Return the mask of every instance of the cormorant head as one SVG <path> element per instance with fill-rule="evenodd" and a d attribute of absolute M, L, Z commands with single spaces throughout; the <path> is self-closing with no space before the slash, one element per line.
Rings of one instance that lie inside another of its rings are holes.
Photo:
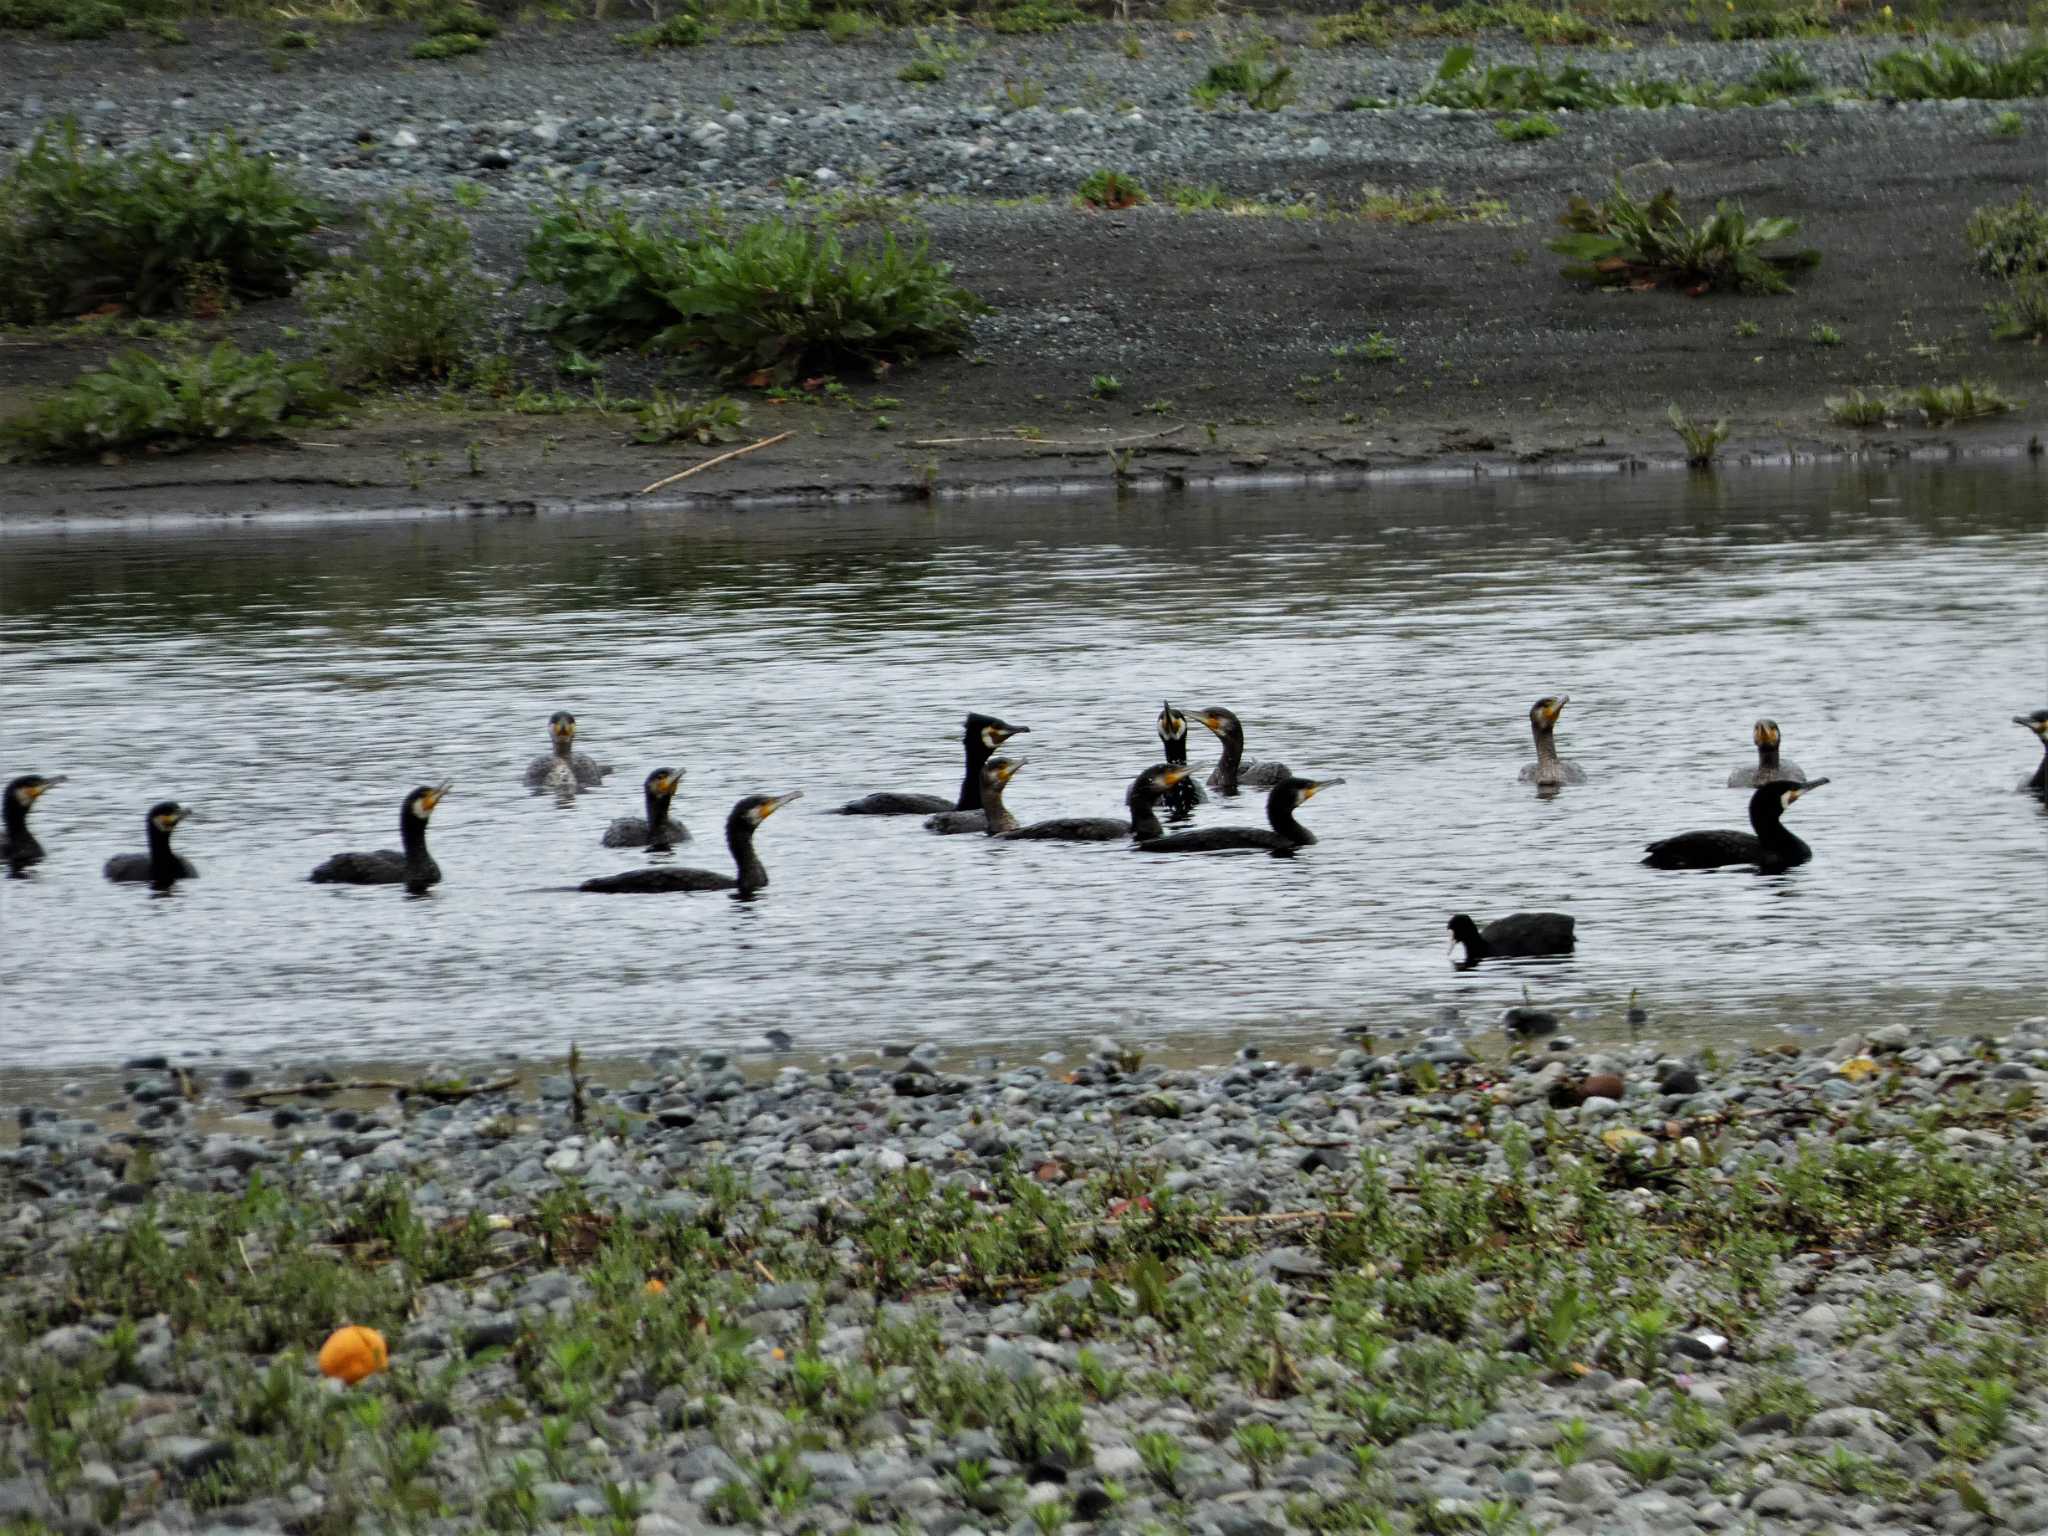
<path fill-rule="evenodd" d="M 1752 801 L 1776 801 L 1776 812 L 1781 813 L 1804 795 L 1831 781 L 1827 777 L 1821 777 L 1801 783 L 1788 780 L 1776 780 L 1758 787 Z"/>
<path fill-rule="evenodd" d="M 45 792 L 67 781 L 64 775 L 46 776 L 31 774 L 17 777 L 8 784 L 5 792 L 8 802 L 26 812 Z"/>
<path fill-rule="evenodd" d="M 1753 728 L 1753 738 L 1755 745 L 1761 748 L 1773 748 L 1779 745 L 1781 738 L 1780 728 L 1775 721 L 1767 719 L 1758 719 Z"/>
<path fill-rule="evenodd" d="M 1141 793 L 1159 797 L 1179 783 L 1192 776 L 1193 770 L 1186 765 L 1160 763 L 1152 766 L 1138 776 L 1127 795 L 1127 804 Z"/>
<path fill-rule="evenodd" d="M 1187 720 L 1185 715 L 1174 709 L 1170 702 L 1165 702 L 1157 722 L 1158 733 L 1163 741 L 1170 742 L 1184 739 L 1187 731 Z"/>
<path fill-rule="evenodd" d="M 446 781 L 437 786 L 419 786 L 409 793 L 403 802 L 402 815 L 423 822 L 427 821 L 440 802 L 452 787 L 452 781 Z"/>
<path fill-rule="evenodd" d="M 985 749 L 993 751 L 1013 736 L 1030 732 L 1028 727 L 1010 725 L 999 718 L 971 712 L 966 718 L 964 733 L 969 740 L 978 739 Z"/>
<path fill-rule="evenodd" d="M 781 795 L 750 795 L 737 802 L 729 816 L 729 823 L 757 826 L 782 807 L 801 798 L 804 792 L 800 789 Z"/>
<path fill-rule="evenodd" d="M 1540 732 L 1552 729 L 1569 699 L 1568 695 L 1540 697 L 1531 708 L 1529 715 L 1533 727 Z"/>
<path fill-rule="evenodd" d="M 644 788 L 647 793 L 659 797 L 672 797 L 678 786 L 680 778 L 684 776 L 686 770 L 663 767 L 655 770 L 649 774 L 644 782 Z"/>
<path fill-rule="evenodd" d="M 992 793 L 999 798 L 1002 790 L 1024 765 L 1024 759 L 990 758 L 983 766 L 981 773 L 982 786 L 985 795 Z"/>
<path fill-rule="evenodd" d="M 1479 930 L 1468 914 L 1460 913 L 1452 916 L 1447 923 L 1447 928 L 1452 937 L 1453 942 L 1469 945 L 1480 937 Z"/>
<path fill-rule="evenodd" d="M 2046 743 L 2048 743 L 2048 709 L 2034 711 L 2031 715 L 2013 717 L 2014 722 L 2029 728 Z"/>
<path fill-rule="evenodd" d="M 174 801 L 166 800 L 153 805 L 146 815 L 149 825 L 167 835 L 180 823 L 191 816 L 191 810 Z"/>
<path fill-rule="evenodd" d="M 1306 802 L 1323 790 L 1346 782 L 1340 777 L 1318 781 L 1296 777 L 1289 777 L 1282 780 L 1270 791 L 1269 804 L 1291 810 Z"/>
<path fill-rule="evenodd" d="M 1232 735 L 1242 737 L 1242 726 L 1237 716 L 1232 711 L 1219 707 L 1205 707 L 1197 712 L 1195 718 L 1219 738 L 1227 738 Z"/>
<path fill-rule="evenodd" d="M 567 711 L 556 711 L 550 718 L 548 723 L 551 737 L 558 748 L 565 747 L 574 740 L 577 728 L 575 716 Z"/>

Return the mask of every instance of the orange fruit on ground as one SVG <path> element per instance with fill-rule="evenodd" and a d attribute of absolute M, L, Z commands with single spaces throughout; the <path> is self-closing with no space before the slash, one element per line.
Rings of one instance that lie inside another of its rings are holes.
<path fill-rule="evenodd" d="M 334 1331 L 322 1346 L 318 1359 L 319 1368 L 322 1374 L 353 1385 L 387 1367 L 388 1349 L 384 1336 L 376 1329 L 351 1324 Z"/>

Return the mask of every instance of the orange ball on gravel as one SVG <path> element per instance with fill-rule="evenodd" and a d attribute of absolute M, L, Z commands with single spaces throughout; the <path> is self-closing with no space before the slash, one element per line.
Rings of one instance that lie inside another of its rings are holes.
<path fill-rule="evenodd" d="M 373 1328 L 352 1325 L 337 1329 L 322 1346 L 318 1359 L 321 1373 L 351 1386 L 387 1367 L 388 1349 L 384 1336 Z"/>

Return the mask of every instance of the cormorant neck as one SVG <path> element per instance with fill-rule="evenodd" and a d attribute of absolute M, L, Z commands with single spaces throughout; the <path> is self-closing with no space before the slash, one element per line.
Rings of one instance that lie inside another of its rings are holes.
<path fill-rule="evenodd" d="M 1759 769 L 1774 771 L 1778 769 L 1780 760 L 1780 749 L 1777 743 L 1758 743 Z"/>
<path fill-rule="evenodd" d="M 1217 769 L 1218 787 L 1228 793 L 1235 793 L 1238 788 L 1238 779 L 1244 748 L 1244 740 L 1241 728 L 1232 725 L 1219 735 L 1221 754 Z"/>
<path fill-rule="evenodd" d="M 669 840 L 665 832 L 673 793 L 665 794 L 649 789 L 644 796 L 650 848 L 660 848 L 669 846 Z"/>
<path fill-rule="evenodd" d="M 992 784 L 980 795 L 980 806 L 985 816 L 987 834 L 992 836 L 1017 829 L 1019 825 L 1017 819 L 1005 808 L 1003 787 L 999 784 Z"/>
<path fill-rule="evenodd" d="M 1188 751 L 1186 733 L 1182 732 L 1178 737 L 1162 737 L 1164 760 L 1170 765 L 1185 766 L 1188 760 Z"/>
<path fill-rule="evenodd" d="M 10 842 L 15 842 L 27 836 L 27 822 L 29 806 L 16 795 L 8 794 L 4 796 L 4 810 L 0 810 L 0 826 L 4 826 Z"/>
<path fill-rule="evenodd" d="M 965 771 L 956 803 L 956 810 L 968 811 L 984 808 L 981 769 L 994 751 L 978 729 L 970 729 L 964 736 L 965 760 Z"/>
<path fill-rule="evenodd" d="M 405 861 L 408 884 L 423 877 L 430 871 L 431 864 L 426 845 L 427 822 L 416 815 L 408 804 L 402 811 L 400 820 L 401 840 Z"/>
<path fill-rule="evenodd" d="M 553 749 L 555 756 L 566 761 L 571 759 L 573 755 L 573 738 L 558 736 L 554 738 Z"/>
<path fill-rule="evenodd" d="M 754 842 L 757 823 L 742 817 L 728 818 L 726 835 L 729 849 L 735 861 L 739 887 L 742 892 L 750 892 L 765 886 L 769 883 L 768 873 L 755 851 Z"/>
<path fill-rule="evenodd" d="M 1127 798 L 1134 839 L 1141 841 L 1155 839 L 1163 835 L 1164 829 L 1157 815 L 1156 810 L 1160 797 L 1154 793 L 1133 791 Z"/>
<path fill-rule="evenodd" d="M 1315 841 L 1314 835 L 1295 818 L 1298 802 L 1285 796 L 1277 789 L 1269 796 L 1267 808 L 1268 819 L 1273 830 L 1297 846 L 1304 846 Z"/>
<path fill-rule="evenodd" d="M 1554 747 L 1554 725 L 1550 726 L 1542 725 L 1532 721 L 1532 732 L 1539 764 L 1546 766 L 1556 765 L 1559 761 Z"/>
<path fill-rule="evenodd" d="M 171 849 L 171 830 L 159 824 L 152 816 L 146 823 L 147 848 L 151 881 L 156 884 L 168 884 L 177 879 L 180 873 L 178 856 Z"/>
<path fill-rule="evenodd" d="M 2028 788 L 2035 792 L 2048 794 L 2048 737 L 2044 737 L 2042 741 L 2044 751 L 2042 760 L 2032 777 L 2028 782 Z"/>

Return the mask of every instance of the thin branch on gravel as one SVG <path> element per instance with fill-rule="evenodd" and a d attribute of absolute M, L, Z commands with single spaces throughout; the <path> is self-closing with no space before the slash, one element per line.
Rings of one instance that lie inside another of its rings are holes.
<path fill-rule="evenodd" d="M 1187 422 L 1159 431 L 1121 439 L 1094 440 L 1031 438 L 1016 433 L 984 436 L 969 436 L 911 441 L 909 447 L 944 446 L 986 442 L 1021 443 L 1033 446 L 1103 448 L 1119 447 L 1173 435 L 1186 429 Z"/>
<path fill-rule="evenodd" d="M 721 454 L 657 481 L 643 488 L 635 494 L 643 496 L 725 462 L 779 443 L 794 435 L 793 431 L 785 431 L 776 435 Z"/>
<path fill-rule="evenodd" d="M 474 1085 L 423 1083 L 407 1083 L 390 1080 L 355 1079 L 342 1081 L 314 1081 L 286 1087 L 237 1093 L 236 1100 L 249 1104 L 259 1104 L 272 1100 L 305 1096 L 323 1098 L 345 1091 L 385 1091 L 431 1099 L 437 1102 L 455 1102 L 515 1087 L 518 1081 L 516 1076 L 505 1077 Z"/>

